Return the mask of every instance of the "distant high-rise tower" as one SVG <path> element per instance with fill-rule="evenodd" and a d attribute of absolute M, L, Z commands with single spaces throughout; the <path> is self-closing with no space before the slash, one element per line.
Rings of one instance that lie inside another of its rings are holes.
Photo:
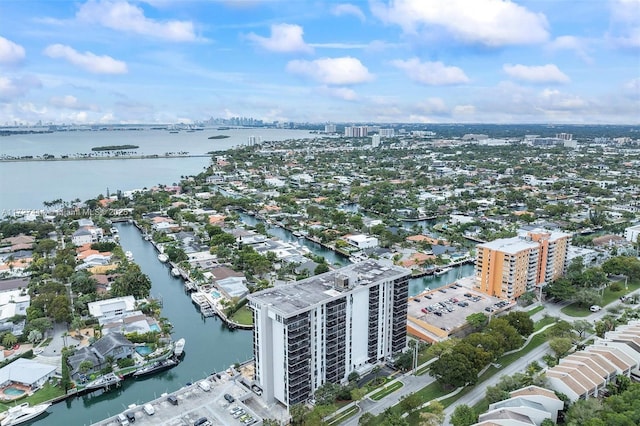
<path fill-rule="evenodd" d="M 262 397 L 269 403 L 279 401 L 287 407 L 304 402 L 324 383 L 346 383 L 351 372 L 371 369 L 404 349 L 407 343 L 406 332 L 409 270 L 395 266 L 386 266 L 374 260 L 368 260 L 296 282 L 252 293 L 248 297 L 248 306 L 253 310 L 254 330 L 255 380 L 263 391 Z"/>
<path fill-rule="evenodd" d="M 349 126 L 345 127 L 345 137 L 367 137 L 368 135 L 368 126 Z"/>
<path fill-rule="evenodd" d="M 374 135 L 372 135 L 372 147 L 375 148 L 379 147 L 381 138 L 380 135 L 376 134 Z"/>
<path fill-rule="evenodd" d="M 334 124 L 325 124 L 324 132 L 328 134 L 336 133 L 336 125 Z"/>

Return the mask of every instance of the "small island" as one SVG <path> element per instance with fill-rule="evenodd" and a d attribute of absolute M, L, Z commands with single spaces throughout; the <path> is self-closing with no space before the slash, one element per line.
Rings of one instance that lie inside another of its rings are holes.
<path fill-rule="evenodd" d="M 94 147 L 90 150 L 95 151 L 107 151 L 126 150 L 130 150 L 139 148 L 139 146 L 135 145 L 128 144 L 124 145 L 116 145 L 102 146 Z"/>
<path fill-rule="evenodd" d="M 223 139 L 231 137 L 227 135 L 216 135 L 208 137 L 208 139 Z"/>

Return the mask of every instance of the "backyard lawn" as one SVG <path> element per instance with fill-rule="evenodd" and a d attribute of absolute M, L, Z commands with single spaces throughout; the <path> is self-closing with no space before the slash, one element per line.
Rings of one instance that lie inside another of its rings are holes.
<path fill-rule="evenodd" d="M 253 325 L 253 315 L 251 310 L 247 306 L 243 306 L 234 313 L 230 318 L 230 320 L 236 323 L 246 325 Z"/>

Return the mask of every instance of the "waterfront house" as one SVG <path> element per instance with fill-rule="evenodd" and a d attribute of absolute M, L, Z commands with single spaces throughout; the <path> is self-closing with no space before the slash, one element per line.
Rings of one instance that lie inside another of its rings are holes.
<path fill-rule="evenodd" d="M 116 319 L 124 317 L 128 313 L 135 311 L 135 298 L 132 296 L 123 296 L 125 297 L 120 297 L 96 301 L 88 303 L 87 305 L 90 315 L 98 319 L 99 323 L 104 323 L 111 322 Z"/>
<path fill-rule="evenodd" d="M 107 365 L 107 358 L 111 357 L 115 361 L 126 358 L 131 357 L 135 351 L 135 345 L 119 333 L 110 333 L 95 342 L 90 346 L 78 349 L 74 354 L 70 356 L 67 360 L 70 367 L 71 375 L 74 380 L 78 380 L 84 373 L 80 371 L 80 366 L 84 361 L 89 361 L 92 366 L 86 373 L 99 371 Z"/>
<path fill-rule="evenodd" d="M 351 245 L 359 249 L 374 248 L 379 246 L 379 242 L 378 238 L 361 234 L 356 235 L 347 235 L 342 238 Z"/>
<path fill-rule="evenodd" d="M 75 246 L 80 246 L 97 242 L 103 237 L 103 232 L 101 228 L 90 226 L 82 227 L 75 231 L 72 235 L 72 241 Z"/>
<path fill-rule="evenodd" d="M 55 375 L 56 367 L 47 364 L 43 364 L 35 361 L 23 358 L 19 358 L 0 369 L 0 389 L 15 383 L 25 386 L 30 387 L 32 391 L 44 385 L 48 379 Z"/>

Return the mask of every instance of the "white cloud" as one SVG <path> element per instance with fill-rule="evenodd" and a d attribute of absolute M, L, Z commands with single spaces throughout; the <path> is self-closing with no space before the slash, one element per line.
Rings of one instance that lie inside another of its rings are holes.
<path fill-rule="evenodd" d="M 640 76 L 639 78 L 635 78 L 628 81 L 624 84 L 624 89 L 628 92 L 631 97 L 636 97 L 640 98 Z"/>
<path fill-rule="evenodd" d="M 577 95 L 566 94 L 554 89 L 544 89 L 539 95 L 539 104 L 542 109 L 556 111 L 572 111 L 584 109 L 589 103 Z"/>
<path fill-rule="evenodd" d="M 0 37 L 0 64 L 16 64 L 21 62 L 25 57 L 25 50 L 22 46 L 15 43 L 1 36 Z"/>
<path fill-rule="evenodd" d="M 328 95 L 332 97 L 349 101 L 353 101 L 358 99 L 357 93 L 352 89 L 344 87 L 335 87 L 323 86 L 318 89 L 320 93 Z"/>
<path fill-rule="evenodd" d="M 410 78 L 415 81 L 422 84 L 439 86 L 442 85 L 450 85 L 466 83 L 470 80 L 461 68 L 453 66 L 447 66 L 440 62 L 422 62 L 417 58 L 413 58 L 405 61 L 401 60 L 395 60 L 390 63 L 396 67 L 405 71 Z"/>
<path fill-rule="evenodd" d="M 547 48 L 553 51 L 572 51 L 581 59 L 585 62 L 590 64 L 593 63 L 593 59 L 588 53 L 588 46 L 589 42 L 585 39 L 574 36 L 560 36 L 548 43 Z"/>
<path fill-rule="evenodd" d="M 527 66 L 518 64 L 516 65 L 506 64 L 502 67 L 506 74 L 515 79 L 535 83 L 566 83 L 570 81 L 569 77 L 561 71 L 558 68 L 555 64 L 548 64 L 540 66 Z"/>
<path fill-rule="evenodd" d="M 0 75 L 0 100 L 5 101 L 11 100 L 26 95 L 31 89 L 43 87 L 41 82 L 36 76 L 25 76 L 18 78 L 11 78 Z"/>
<path fill-rule="evenodd" d="M 454 107 L 452 111 L 452 115 L 456 116 L 457 115 L 465 115 L 467 116 L 476 114 L 476 110 L 475 106 L 471 105 L 458 105 Z"/>
<path fill-rule="evenodd" d="M 335 6 L 332 10 L 332 13 L 337 16 L 350 15 L 354 16 L 364 22 L 366 19 L 365 15 L 359 7 L 352 4 L 344 3 Z"/>
<path fill-rule="evenodd" d="M 373 80 L 373 76 L 363 64 L 358 59 L 351 57 L 341 57 L 337 58 L 322 58 L 311 61 L 299 60 L 290 61 L 286 66 L 286 70 L 291 73 L 306 76 L 323 84 L 330 85 L 346 85 L 362 83 Z"/>
<path fill-rule="evenodd" d="M 81 6 L 76 15 L 79 20 L 91 24 L 96 23 L 111 29 L 179 42 L 193 41 L 197 40 L 192 22 L 175 20 L 160 22 L 146 17 L 142 9 L 122 0 L 90 0 Z"/>
<path fill-rule="evenodd" d="M 257 45 L 264 49 L 269 51 L 285 53 L 292 52 L 312 53 L 313 49 L 303 41 L 303 29 L 301 26 L 292 24 L 276 24 L 271 26 L 271 33 L 270 37 L 265 37 L 257 35 L 253 33 L 249 33 L 246 37 Z"/>
<path fill-rule="evenodd" d="M 620 47 L 627 48 L 636 49 L 640 48 L 640 0 L 610 0 L 611 9 L 612 33 L 608 35 L 613 42 Z"/>
<path fill-rule="evenodd" d="M 547 18 L 542 14 L 533 12 L 524 7 L 507 0 L 392 0 L 388 6 L 377 1 L 372 3 L 372 12 L 384 22 L 400 25 L 406 33 L 416 33 L 420 30 L 432 31 L 440 27 L 460 41 L 468 43 L 477 43 L 494 47 L 508 45 L 534 44 L 546 41 L 549 35 Z"/>
<path fill-rule="evenodd" d="M 100 109 L 95 105 L 88 105 L 80 103 L 78 99 L 74 96 L 70 95 L 68 95 L 61 97 L 53 97 L 49 100 L 49 104 L 53 106 L 58 107 L 76 110 L 86 110 L 97 111 Z"/>
<path fill-rule="evenodd" d="M 449 110 L 444 101 L 440 98 L 431 97 L 425 100 L 425 101 L 418 103 L 417 107 L 424 113 L 427 114 L 441 115 L 446 114 L 450 111 Z"/>
<path fill-rule="evenodd" d="M 68 46 L 57 44 L 47 46 L 44 51 L 44 54 L 52 58 L 62 58 L 75 65 L 92 73 L 99 74 L 124 74 L 128 72 L 126 62 L 118 61 L 107 55 L 100 56 L 96 55 L 90 52 L 81 53 Z"/>

